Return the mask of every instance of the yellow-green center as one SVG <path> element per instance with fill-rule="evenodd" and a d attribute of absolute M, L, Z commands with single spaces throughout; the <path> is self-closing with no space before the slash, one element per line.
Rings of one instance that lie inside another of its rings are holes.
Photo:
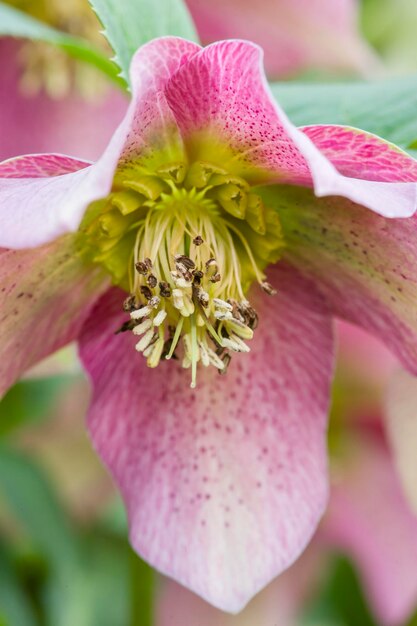
<path fill-rule="evenodd" d="M 192 386 L 195 386 L 197 364 L 211 365 L 224 372 L 230 360 L 230 352 L 248 352 L 247 341 L 252 338 L 257 322 L 257 314 L 246 299 L 246 293 L 253 282 L 257 281 L 266 292 L 272 293 L 274 289 L 266 282 L 263 271 L 268 264 L 278 260 L 283 243 L 279 221 L 275 212 L 267 208 L 245 180 L 212 163 L 197 161 L 188 166 L 181 162 L 169 163 L 152 172 L 134 163 L 117 170 L 111 196 L 89 207 L 82 229 L 93 261 L 100 264 L 112 275 L 114 282 L 130 293 L 123 306 L 130 318 L 119 331 L 131 330 L 138 337 L 137 350 L 143 353 L 150 367 L 156 367 L 161 359 L 181 356 L 183 366 L 192 369 Z"/>

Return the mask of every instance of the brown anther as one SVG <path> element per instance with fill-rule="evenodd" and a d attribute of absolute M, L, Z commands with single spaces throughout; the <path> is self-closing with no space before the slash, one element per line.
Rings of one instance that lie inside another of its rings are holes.
<path fill-rule="evenodd" d="M 209 295 L 202 288 L 198 288 L 196 291 L 197 298 L 200 304 L 205 308 L 209 305 Z"/>
<path fill-rule="evenodd" d="M 216 259 L 212 258 L 211 258 L 205 263 L 206 271 L 212 268 L 216 267 L 217 270 L 217 264 Z"/>
<path fill-rule="evenodd" d="M 239 311 L 243 318 L 247 326 L 253 330 L 257 329 L 259 319 L 256 310 L 246 302 L 239 302 L 238 305 Z"/>
<path fill-rule="evenodd" d="M 170 285 L 166 282 L 164 281 L 160 281 L 162 282 L 159 282 L 160 295 L 163 297 L 168 298 L 171 296 L 171 289 Z"/>
<path fill-rule="evenodd" d="M 147 283 L 150 288 L 152 289 L 156 287 L 158 283 L 157 278 L 152 274 L 150 274 L 147 279 Z"/>
<path fill-rule="evenodd" d="M 227 302 L 233 307 L 232 314 L 235 319 L 242 322 L 245 322 L 245 318 L 241 311 L 240 311 L 238 302 L 236 300 L 228 298 Z"/>
<path fill-rule="evenodd" d="M 204 241 L 200 235 L 197 235 L 193 240 L 193 244 L 197 246 L 203 245 Z"/>
<path fill-rule="evenodd" d="M 196 271 L 193 271 L 193 283 L 195 286 L 199 286 L 204 275 L 202 271 L 198 270 L 194 270 Z"/>
<path fill-rule="evenodd" d="M 184 255 L 175 255 L 174 258 L 176 263 L 181 264 L 182 264 L 188 269 L 194 269 L 195 267 L 195 263 L 188 256 Z"/>
<path fill-rule="evenodd" d="M 148 268 L 149 269 L 151 270 L 153 266 L 151 259 L 150 260 L 147 256 L 144 260 L 144 262 Z"/>
<path fill-rule="evenodd" d="M 214 274 L 210 279 L 209 278 L 210 282 L 215 283 L 220 282 L 221 278 L 221 275 L 218 273 Z"/>
<path fill-rule="evenodd" d="M 144 297 L 148 300 L 151 300 L 152 296 L 152 292 L 150 288 L 148 286 L 144 285 L 143 285 L 140 287 L 140 291 Z"/>
<path fill-rule="evenodd" d="M 192 272 L 181 262 L 177 262 L 176 265 L 176 269 L 179 273 L 186 281 L 191 282 L 193 278 Z"/>
<path fill-rule="evenodd" d="M 123 323 L 119 329 L 115 331 L 115 335 L 128 331 L 133 330 L 133 328 L 137 325 L 137 321 L 135 320 L 127 320 L 127 321 Z"/>
<path fill-rule="evenodd" d="M 276 295 L 277 291 L 271 284 L 266 281 L 265 281 L 261 283 L 260 284 L 260 285 L 263 291 L 269 295 L 274 296 L 272 295 Z"/>
<path fill-rule="evenodd" d="M 131 312 L 138 308 L 136 305 L 136 299 L 134 295 L 130 295 L 124 300 L 123 305 L 123 310 L 126 312 Z"/>
<path fill-rule="evenodd" d="M 223 369 L 218 369 L 219 374 L 222 375 L 226 374 L 228 368 L 232 358 L 230 354 L 226 352 L 220 357 L 224 364 L 224 365 Z"/>
<path fill-rule="evenodd" d="M 146 275 L 148 273 L 149 269 L 146 264 L 145 262 L 137 261 L 139 262 L 135 263 L 135 267 L 138 273 L 142 275 Z"/>

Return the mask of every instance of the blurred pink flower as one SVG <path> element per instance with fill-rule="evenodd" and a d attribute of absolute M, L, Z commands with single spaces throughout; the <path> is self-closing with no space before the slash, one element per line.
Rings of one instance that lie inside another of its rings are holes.
<path fill-rule="evenodd" d="M 131 66 L 132 100 L 125 117 L 96 164 L 56 154 L 22 156 L 0 164 L 1 290 L 3 297 L 0 333 L 2 390 L 7 388 L 25 369 L 60 346 L 79 337 L 82 358 L 95 387 L 88 425 L 97 450 L 114 477 L 127 504 L 132 544 L 148 561 L 226 611 L 239 611 L 252 596 L 296 559 L 308 542 L 327 504 L 326 420 L 333 361 L 332 317 L 342 316 L 382 337 L 410 371 L 416 371 L 415 321 L 413 312 L 415 219 L 397 219 L 413 215 L 416 208 L 417 164 L 411 157 L 377 137 L 355 129 L 327 125 L 296 129 L 269 95 L 258 46 L 242 41 L 220 42 L 206 48 L 175 38 L 164 38 L 149 43 L 137 52 Z M 172 362 L 153 372 L 133 356 L 134 335 L 137 348 L 155 368 L 167 348 L 182 338 L 184 368 L 190 366 L 194 385 L 197 364 L 216 366 L 202 370 L 198 391 L 186 387 L 183 370 Z M 278 291 L 274 299 L 255 295 L 261 316 L 251 355 L 237 357 L 226 377 L 218 377 L 215 369 L 224 370 L 232 352 L 246 352 L 258 318 L 244 296 L 253 281 L 271 294 L 263 269 L 281 259 L 269 272 Z M 133 293 L 125 306 L 132 316 L 126 323 L 122 310 L 123 290 L 109 287 L 109 273 L 116 284 Z M 218 353 L 207 343 L 214 336 Z M 121 323 L 126 333 L 114 336 Z"/>
<path fill-rule="evenodd" d="M 118 90 L 109 86 L 106 91 L 92 100 L 87 100 L 75 88 L 63 98 L 54 99 L 42 91 L 35 95 L 27 95 L 22 91 L 21 80 L 22 69 L 18 59 L 22 47 L 21 43 L 4 37 L 0 42 L 0 70 L 1 74 L 0 89 L 0 161 L 21 154 L 53 151 L 68 154 L 75 153 L 84 159 L 97 159 L 107 144 L 116 126 L 124 115 L 128 102 L 127 98 Z"/>
<path fill-rule="evenodd" d="M 265 51 L 265 62 L 268 75 L 275 78 L 289 76 L 309 70 L 325 70 L 339 74 L 365 74 L 378 68 L 379 62 L 376 55 L 360 33 L 358 21 L 358 0 L 261 0 L 257 2 L 249 0 L 186 0 L 196 24 L 201 40 L 205 44 L 221 39 L 234 38 L 245 38 L 261 45 Z"/>
<path fill-rule="evenodd" d="M 381 430 L 381 421 L 371 420 L 368 427 L 363 421 L 345 433 L 343 456 L 335 461 L 333 472 L 334 477 L 329 506 L 322 528 L 323 539 L 328 545 L 348 553 L 359 569 L 364 588 L 379 624 L 383 626 L 402 626 L 410 617 L 417 605 L 417 519 L 405 498 L 399 478 L 394 468 L 393 459 Z"/>

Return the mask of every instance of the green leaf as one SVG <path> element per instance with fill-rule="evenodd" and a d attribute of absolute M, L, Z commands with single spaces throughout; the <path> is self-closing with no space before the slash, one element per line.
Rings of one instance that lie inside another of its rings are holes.
<path fill-rule="evenodd" d="M 10 36 L 20 38 L 27 38 L 42 41 L 56 45 L 64 50 L 73 57 L 90 64 L 94 66 L 106 75 L 120 87 L 124 87 L 125 83 L 118 76 L 117 66 L 100 51 L 86 40 L 72 36 L 53 28 L 18 10 L 0 1 L 0 36 Z"/>
<path fill-rule="evenodd" d="M 354 126 L 376 134 L 407 149 L 417 137 L 417 74 L 410 77 L 371 82 L 355 82 L 320 84 L 275 83 L 271 85 L 272 93 L 295 125 L 299 126 L 313 124 L 337 124 Z"/>
<path fill-rule="evenodd" d="M 74 535 L 66 516 L 55 496 L 43 471 L 33 462 L 20 453 L 3 444 L 0 447 L 0 494 L 19 523 L 26 535 L 48 560 L 54 568 L 59 569 L 65 568 L 75 561 L 78 556 L 78 549 Z"/>
<path fill-rule="evenodd" d="M 65 388 L 73 380 L 73 376 L 63 375 L 44 378 L 22 380 L 13 386 L 0 401 L 0 439 L 12 433 L 20 427 L 29 423 L 34 423 L 46 418 L 54 406 L 59 395 Z"/>
<path fill-rule="evenodd" d="M 375 621 L 369 609 L 356 572 L 351 562 L 344 556 L 340 555 L 335 557 L 329 576 L 323 588 L 308 608 L 302 621 L 303 626 L 377 626 Z"/>
<path fill-rule="evenodd" d="M 127 542 L 103 533 L 99 529 L 95 529 L 84 537 L 78 536 L 82 550 L 82 558 L 76 563 L 68 580 L 68 584 L 65 590 L 55 576 L 50 576 L 46 586 L 45 603 L 45 609 L 51 626 L 113 626 L 117 624 L 128 625 L 130 613 L 129 576 L 129 548 Z"/>
<path fill-rule="evenodd" d="M 198 37 L 190 15 L 183 0 L 89 0 L 104 27 L 104 33 L 115 52 L 115 60 L 121 69 L 121 76 L 129 83 L 129 69 L 131 58 L 139 47 L 154 38 L 171 35 L 182 37 L 189 40 L 198 41 Z"/>
<path fill-rule="evenodd" d="M 77 533 L 58 501 L 47 477 L 34 462 L 7 446 L 0 445 L 0 494 L 15 522 L 15 526 L 23 530 L 23 534 L 46 564 L 46 580 L 41 582 L 42 588 L 40 609 L 48 626 L 113 626 L 117 624 L 129 624 L 131 612 L 131 595 L 130 574 L 131 550 L 126 540 L 98 528 L 86 533 Z M 6 626 L 32 626 L 31 622 L 12 620 L 2 603 L 2 565 L 0 572 L 0 626 L 3 616 Z M 141 598 L 148 598 L 150 592 L 149 580 L 145 577 L 143 589 L 139 588 Z M 149 601 L 143 604 L 144 615 L 150 614 Z M 22 536 L 18 537 L 18 546 L 22 547 Z M 19 591 L 17 587 L 13 597 L 18 597 Z M 14 600 L 7 595 L 9 604 Z M 142 578 L 137 582 L 142 586 Z M 10 585 L 4 588 L 9 591 Z"/>
<path fill-rule="evenodd" d="M 19 578 L 16 574 L 11 558 L 6 547 L 0 543 L 0 626 L 35 626 L 38 624 L 29 601 L 21 587 Z"/>
<path fill-rule="evenodd" d="M 132 601 L 131 614 L 131 622 L 132 626 L 152 626 L 154 623 L 154 597 L 155 575 L 154 571 L 148 564 L 141 560 L 135 552 L 131 549 L 131 597 Z"/>

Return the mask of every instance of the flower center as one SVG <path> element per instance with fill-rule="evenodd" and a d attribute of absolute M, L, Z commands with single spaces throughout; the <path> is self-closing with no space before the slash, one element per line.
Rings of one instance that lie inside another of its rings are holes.
<path fill-rule="evenodd" d="M 263 271 L 267 264 L 278 260 L 283 243 L 280 225 L 276 212 L 267 208 L 245 180 L 212 163 L 197 161 L 188 166 L 181 162 L 169 163 L 153 172 L 136 165 L 120 168 L 116 174 L 112 192 L 108 198 L 91 206 L 82 227 L 94 261 L 103 265 L 112 276 L 114 282 L 130 293 L 123 306 L 130 317 L 118 332 L 131 331 L 139 338 L 135 348 L 144 355 L 150 367 L 156 367 L 162 358 L 168 359 L 181 357 L 183 367 L 191 367 L 191 385 L 195 387 L 197 365 L 212 366 L 225 373 L 233 352 L 249 352 L 247 341 L 251 339 L 259 318 L 245 296 L 252 282 L 258 282 L 264 291 L 272 295 L 275 291 L 266 281 Z"/>

